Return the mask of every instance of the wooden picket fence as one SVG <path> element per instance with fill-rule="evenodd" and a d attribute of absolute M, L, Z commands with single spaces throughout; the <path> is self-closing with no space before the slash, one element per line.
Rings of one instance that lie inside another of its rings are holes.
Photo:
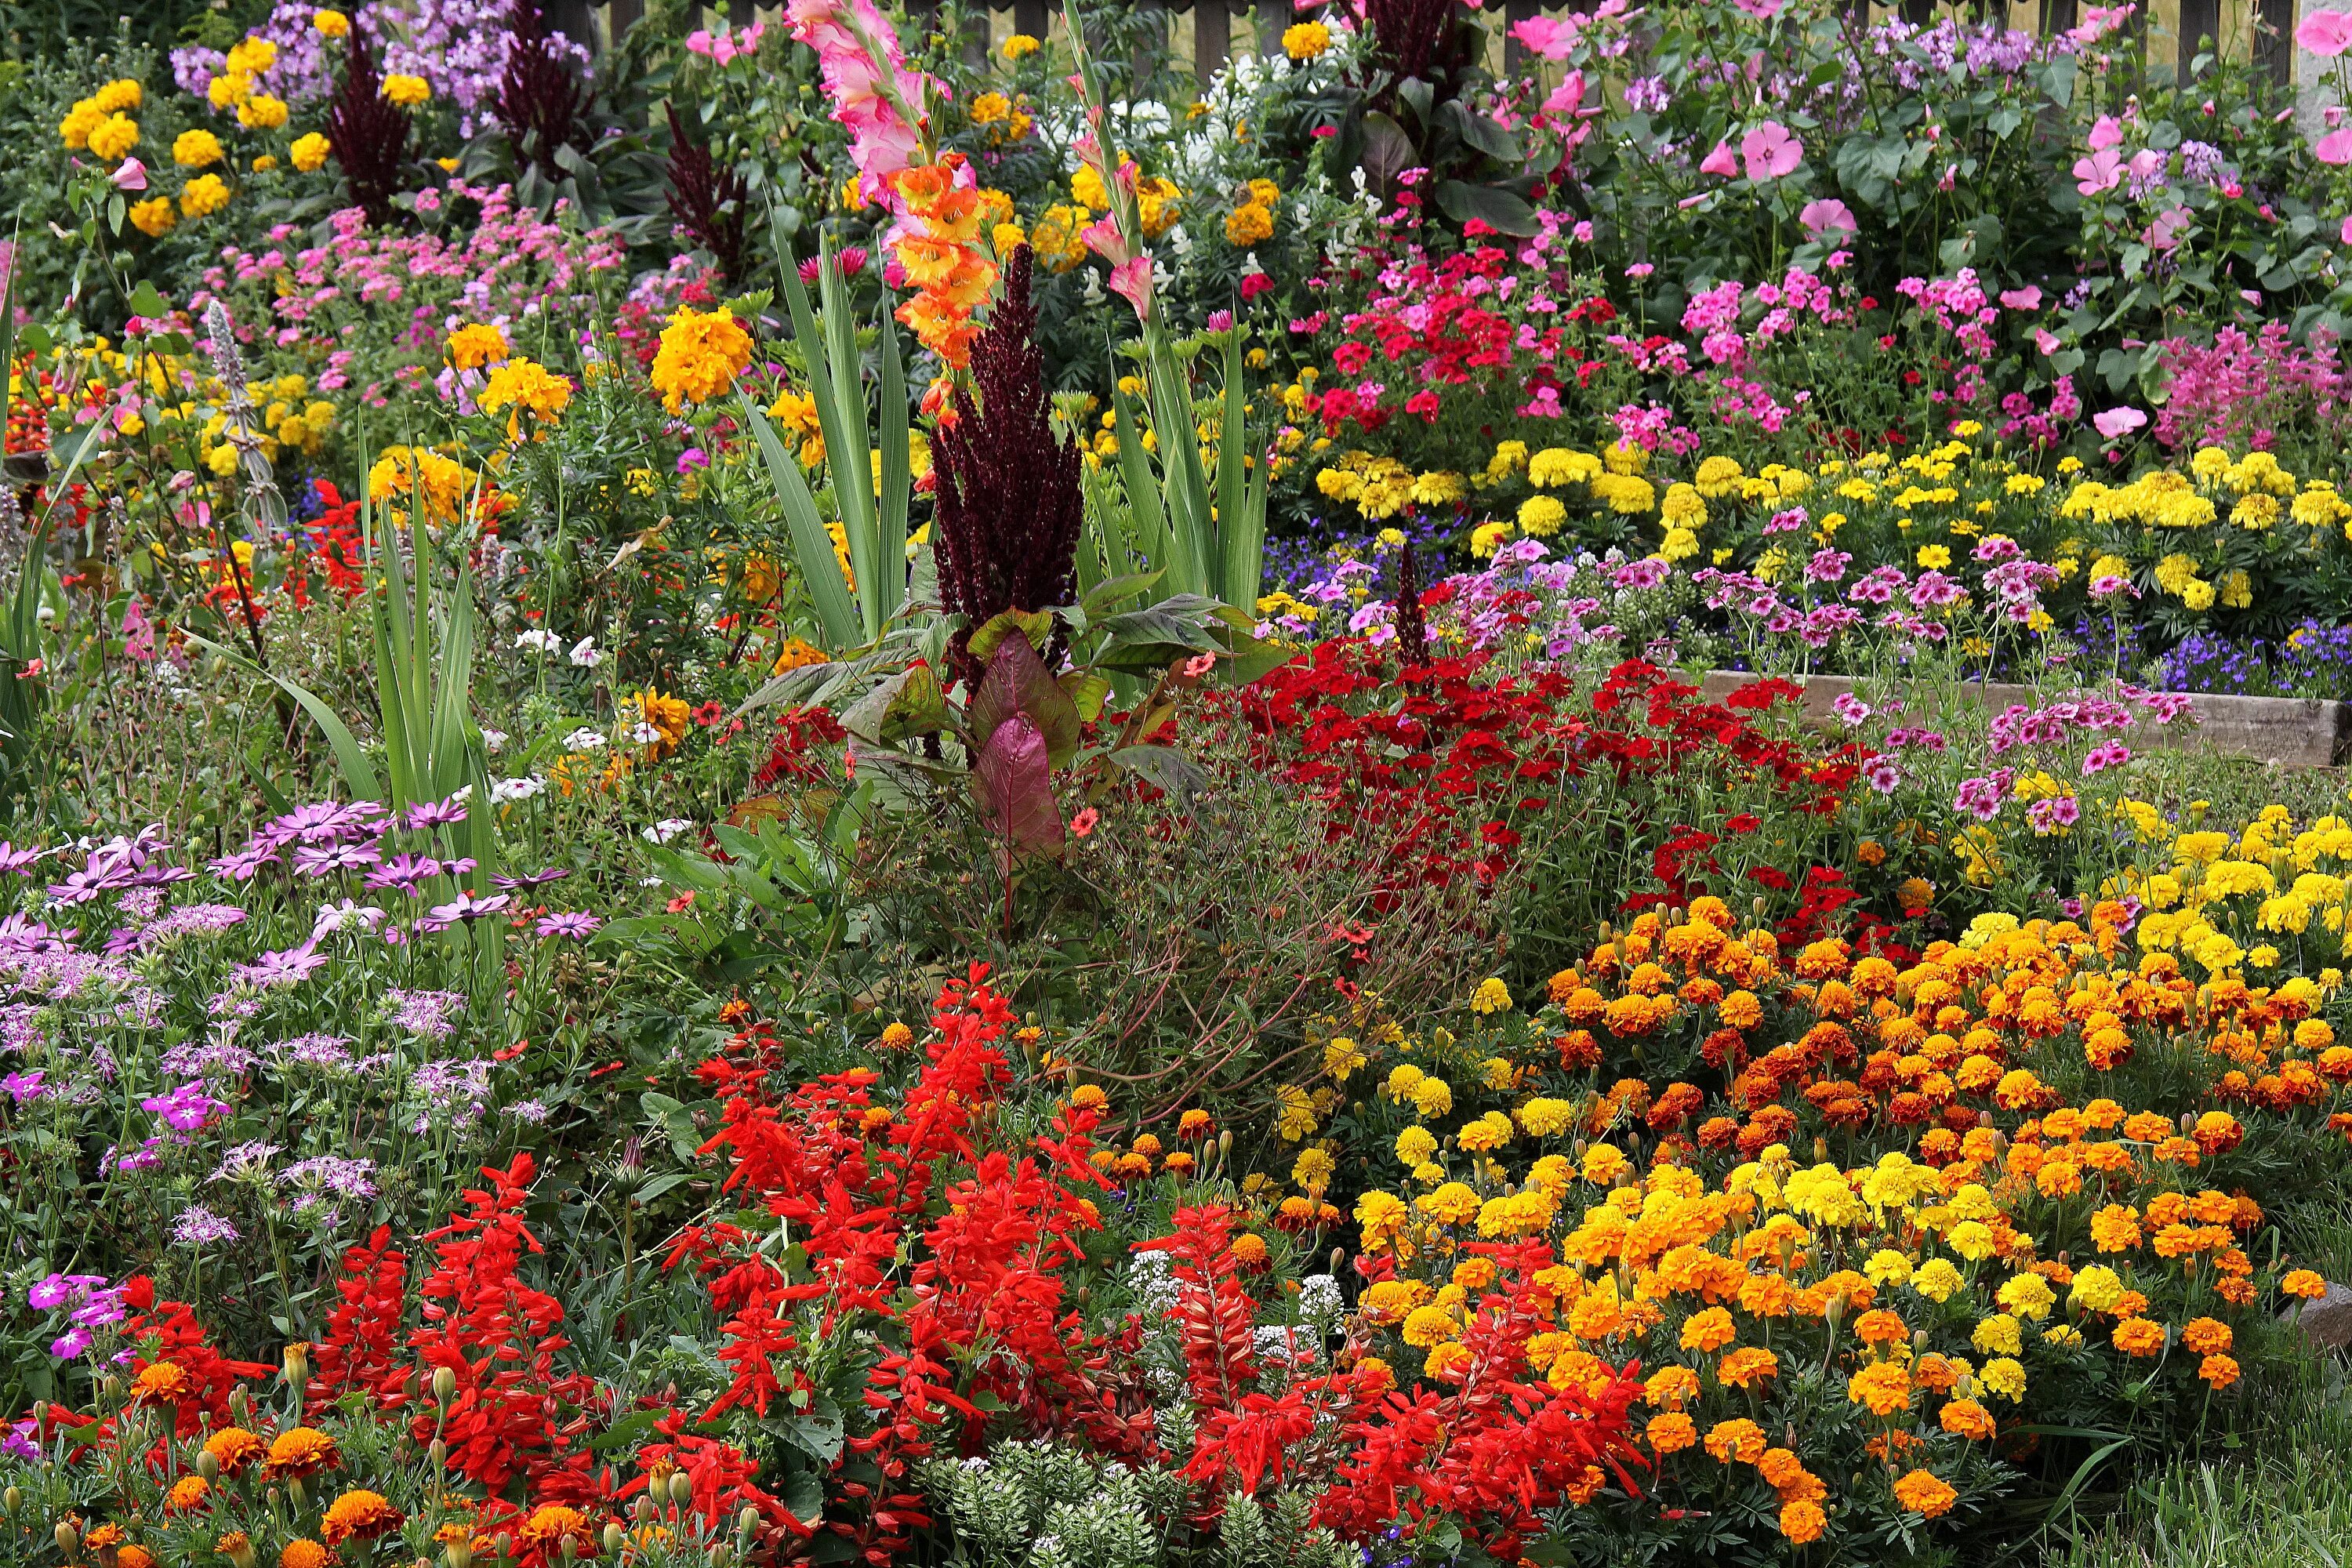
<path fill-rule="evenodd" d="M 2283 86 L 2294 86 L 2294 52 L 2292 40 L 2299 0 L 2149 0 L 2133 25 L 2144 30 L 2147 68 L 2153 79 L 2178 79 L 2200 51 L 2200 40 L 2212 39 L 2223 58 L 2257 61 Z M 1286 0 L 1134 0 L 1168 12 L 1173 47 L 1204 82 L 1234 52 L 1274 53 L 1293 16 Z M 1059 29 L 1060 8 L 1055 0 L 1014 0 L 969 18 L 969 47 L 974 55 L 1017 33 L 1044 37 Z M 575 37 L 592 30 L 601 45 L 640 23 L 644 0 L 545 0 L 549 19 Z M 1958 8 L 1969 16 L 2003 18 L 2010 26 L 2049 34 L 2074 26 L 2084 0 L 1985 0 Z M 763 16 L 776 23 L 782 8 L 748 0 L 730 0 L 722 6 L 705 6 L 703 26 L 744 27 Z M 1902 0 L 1897 6 L 1872 5 L 1874 17 L 1898 10 L 1915 22 L 1929 22 L 1944 8 L 1931 0 Z M 1535 0 L 1500 0 L 1510 22 L 1553 11 L 1585 9 L 1590 5 L 1547 6 Z M 1516 64 L 1518 47 L 1510 45 L 1507 59 Z"/>

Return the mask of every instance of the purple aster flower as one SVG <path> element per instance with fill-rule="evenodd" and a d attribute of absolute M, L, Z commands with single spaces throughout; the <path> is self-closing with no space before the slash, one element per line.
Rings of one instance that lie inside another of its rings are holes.
<path fill-rule="evenodd" d="M 407 990 L 396 987 L 388 988 L 384 998 L 391 1010 L 391 1021 L 404 1032 L 436 1040 L 446 1038 L 454 1030 L 451 1019 L 465 1007 L 466 998 L 462 993 L 444 990 Z"/>
<path fill-rule="evenodd" d="M 599 917 L 584 911 L 567 911 L 550 914 L 541 919 L 536 925 L 537 933 L 542 937 L 583 940 L 599 928 L 603 922 Z"/>

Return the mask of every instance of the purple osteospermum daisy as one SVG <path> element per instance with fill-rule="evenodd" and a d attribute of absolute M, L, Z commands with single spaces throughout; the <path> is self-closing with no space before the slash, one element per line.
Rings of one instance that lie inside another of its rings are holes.
<path fill-rule="evenodd" d="M 441 874 L 445 868 L 442 863 L 432 857 L 404 853 L 383 863 L 364 878 L 363 886 L 371 889 L 397 889 L 415 897 L 420 893 L 422 882 Z"/>
<path fill-rule="evenodd" d="M 272 847 L 257 842 L 244 849 L 209 861 L 207 867 L 217 874 L 241 883 L 251 880 L 264 866 L 278 863 L 278 857 Z"/>
<path fill-rule="evenodd" d="M 460 889 L 457 899 L 450 903 L 434 907 L 430 911 L 430 919 L 444 924 L 460 921 L 470 922 L 499 912 L 512 902 L 510 896 L 504 893 L 495 893 L 486 898 L 477 896 L 472 889 Z"/>
<path fill-rule="evenodd" d="M 568 869 L 550 866 L 536 872 L 509 877 L 502 876 L 493 878 L 493 885 L 505 891 L 521 891 L 562 879 L 569 875 Z"/>
<path fill-rule="evenodd" d="M 366 870 L 381 863 L 381 855 L 373 847 L 359 844 L 332 844 L 325 846 L 306 846 L 296 850 L 293 868 L 297 874 L 311 878 L 320 878 L 338 871 Z"/>
<path fill-rule="evenodd" d="M 582 940 L 592 934 L 603 922 L 599 917 L 584 911 L 570 911 L 550 914 L 541 919 L 536 925 L 537 933 L 543 937 Z"/>
<path fill-rule="evenodd" d="M 26 876 L 47 852 L 36 847 L 18 848 L 10 842 L 0 839 L 0 873 Z"/>
<path fill-rule="evenodd" d="M 467 819 L 467 803 L 459 795 L 454 795 L 441 801 L 417 803 L 409 807 L 403 818 L 404 826 L 412 830 L 420 830 L 441 826 L 455 826 Z"/>

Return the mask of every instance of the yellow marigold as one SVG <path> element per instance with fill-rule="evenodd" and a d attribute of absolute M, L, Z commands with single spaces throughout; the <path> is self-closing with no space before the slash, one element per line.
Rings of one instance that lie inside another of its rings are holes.
<path fill-rule="evenodd" d="M 380 91 L 385 100 L 402 108 L 412 108 L 426 102 L 432 96 L 430 85 L 423 77 L 404 73 L 390 73 L 383 79 Z"/>
<path fill-rule="evenodd" d="M 2103 1265 L 2088 1265 L 2075 1272 L 2069 1293 L 2070 1303 L 2091 1311 L 2105 1312 L 2112 1310 L 2121 1300 L 2125 1291 L 2124 1282 L 2115 1270 Z"/>
<path fill-rule="evenodd" d="M 1328 49 L 1332 42 L 1329 28 L 1323 23 L 1311 21 L 1294 25 L 1286 29 L 1282 37 L 1282 47 L 1290 59 L 1301 61 L 1316 58 Z"/>
<path fill-rule="evenodd" d="M 240 124 L 249 129 L 274 130 L 283 126 L 290 116 L 289 107 L 284 100 L 271 95 L 256 93 L 238 105 L 237 117 Z"/>
<path fill-rule="evenodd" d="M 362 1489 L 345 1491 L 325 1510 L 320 1532 L 326 1542 L 338 1545 L 348 1540 L 371 1541 L 401 1527 L 404 1516 L 379 1493 Z"/>
<path fill-rule="evenodd" d="M 306 1478 L 335 1467 L 341 1459 L 337 1442 L 325 1432 L 305 1426 L 296 1426 L 278 1435 L 269 1445 L 264 1471 L 270 1479 Z"/>
<path fill-rule="evenodd" d="M 1510 1010 L 1514 1004 L 1507 985 L 1501 979 L 1491 977 L 1480 983 L 1470 1002 L 1473 1011 L 1482 1016 L 1486 1016 Z"/>
<path fill-rule="evenodd" d="M 1930 1519 L 1937 1518 L 1950 1510 L 1958 1497 L 1957 1491 L 1925 1468 L 1911 1470 L 1895 1483 L 1894 1491 L 1896 1501 L 1905 1510 Z"/>
<path fill-rule="evenodd" d="M 453 366 L 460 371 L 482 368 L 506 360 L 511 352 L 502 329 L 492 323 L 466 323 L 452 331 L 445 343 L 445 355 Z"/>
<path fill-rule="evenodd" d="M 1452 1313 L 1434 1304 L 1416 1307 L 1405 1317 L 1401 1332 L 1405 1343 L 1423 1350 L 1457 1336 L 1462 1329 Z"/>
<path fill-rule="evenodd" d="M 1007 38 L 1001 47 L 1003 58 L 1009 62 L 1017 61 L 1038 51 L 1041 47 L 1039 40 L 1032 36 L 1016 33 Z"/>
<path fill-rule="evenodd" d="M 140 140 L 140 129 L 135 121 L 117 112 L 108 116 L 89 132 L 87 146 L 92 154 L 108 163 L 117 162 L 128 154 Z"/>
<path fill-rule="evenodd" d="M 202 168 L 221 161 L 225 154 L 217 136 L 208 130 L 192 129 L 183 132 L 173 142 L 173 153 L 175 163 L 187 168 Z"/>
<path fill-rule="evenodd" d="M 1455 1341 L 1447 1341 L 1429 1348 L 1424 1363 L 1424 1373 L 1430 1377 L 1446 1382 L 1460 1382 L 1467 1373 L 1475 1358 L 1468 1347 Z"/>
<path fill-rule="evenodd" d="M 316 172 L 324 165 L 331 150 L 331 144 L 324 134 L 313 132 L 296 139 L 289 150 L 289 159 L 295 168 L 303 173 Z"/>
<path fill-rule="evenodd" d="M 2013 1403 L 2021 1403 L 2026 1391 L 2027 1377 L 2021 1363 L 2011 1357 L 2000 1356 L 1988 1361 L 1977 1375 L 1986 1388 Z"/>
<path fill-rule="evenodd" d="M 725 307 L 706 312 L 683 306 L 664 329 L 651 372 L 651 382 L 672 413 L 680 412 L 686 403 L 704 404 L 726 395 L 750 362 L 753 347 L 751 337 Z"/>
<path fill-rule="evenodd" d="M 1400 1131 L 1395 1143 L 1395 1152 L 1400 1161 L 1408 1167 L 1417 1166 L 1431 1158 L 1438 1149 L 1438 1139 L 1426 1128 L 1417 1123 Z"/>
<path fill-rule="evenodd" d="M 1482 1205 L 1475 1192 L 1462 1182 L 1447 1182 L 1416 1200 L 1416 1205 L 1425 1214 L 1441 1224 L 1458 1225 L 1466 1223 L 1475 1217 Z"/>
<path fill-rule="evenodd" d="M 322 8 L 314 12 L 312 22 L 313 28 L 323 37 L 333 38 L 343 38 L 350 30 L 349 16 L 341 10 Z"/>
<path fill-rule="evenodd" d="M 1535 538 L 1547 538 L 1557 532 L 1567 520 L 1567 509 L 1561 501 L 1549 495 L 1539 494 L 1529 498 L 1518 508 L 1517 524 L 1523 533 Z"/>
<path fill-rule="evenodd" d="M 230 189 L 217 174 L 205 174 L 189 180 L 183 187 L 180 197 L 180 206 L 183 216 L 191 219 L 202 218 L 226 206 L 230 199 Z"/>
<path fill-rule="evenodd" d="M 1238 205 L 1225 219 L 1223 230 L 1229 243 L 1237 247 L 1245 247 L 1270 237 L 1274 231 L 1273 214 L 1267 206 L 1254 201 Z"/>

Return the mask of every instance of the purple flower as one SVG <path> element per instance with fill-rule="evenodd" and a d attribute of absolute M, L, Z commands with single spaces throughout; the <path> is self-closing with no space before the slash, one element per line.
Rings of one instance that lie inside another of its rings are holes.
<path fill-rule="evenodd" d="M 412 991 L 394 986 L 386 991 L 385 1000 L 391 1010 L 391 1021 L 404 1032 L 436 1040 L 446 1039 L 454 1030 L 451 1019 L 465 1007 L 466 998 L 462 993 L 444 990 Z"/>
<path fill-rule="evenodd" d="M 2074 825 L 2080 818 L 2080 805 L 2071 795 L 2035 800 L 2027 808 L 2028 824 L 2038 836 L 2053 836 Z"/>
<path fill-rule="evenodd" d="M 442 874 L 445 868 L 443 863 L 429 856 L 404 853 L 380 865 L 365 876 L 362 886 L 373 890 L 398 889 L 413 897 L 420 895 L 422 882 Z"/>
<path fill-rule="evenodd" d="M 478 896 L 471 889 L 461 889 L 455 901 L 432 908 L 428 917 L 442 927 L 462 921 L 469 923 L 497 913 L 508 907 L 512 901 L 511 895 L 497 892 L 486 898 Z"/>
<path fill-rule="evenodd" d="M 93 1290 L 105 1285 L 106 1281 L 103 1276 L 54 1273 L 31 1286 L 27 1292 L 27 1304 L 35 1310 L 46 1311 L 65 1304 L 87 1300 Z"/>
<path fill-rule="evenodd" d="M 200 1131 L 216 1117 L 226 1113 L 232 1109 L 227 1103 L 205 1094 L 201 1080 L 194 1080 L 182 1085 L 166 1095 L 143 1098 L 141 1102 L 142 1108 L 156 1115 L 175 1131 L 185 1132 Z"/>
<path fill-rule="evenodd" d="M 423 830 L 436 826 L 452 826 L 465 822 L 468 818 L 464 793 L 460 792 L 437 802 L 422 802 L 412 805 L 403 817 L 403 826 L 411 830 Z"/>
<path fill-rule="evenodd" d="M 230 978 L 231 987 L 245 986 L 266 990 L 297 984 L 330 963 L 327 955 L 318 952 L 310 942 L 289 950 L 264 952 L 252 963 L 234 967 Z"/>
<path fill-rule="evenodd" d="M 37 847 L 17 848 L 10 842 L 0 839 L 0 873 L 26 875 L 49 852 Z"/>
<path fill-rule="evenodd" d="M 290 1165 L 278 1174 L 280 1184 L 309 1190 L 316 1195 L 330 1195 L 352 1200 L 373 1198 L 377 1190 L 372 1179 L 375 1164 L 371 1159 L 321 1155 Z"/>
<path fill-rule="evenodd" d="M 1900 764 L 1893 757 L 1883 756 L 1873 759 L 1864 768 L 1864 776 L 1870 787 L 1881 795 L 1891 795 L 1903 782 L 1904 774 Z"/>
<path fill-rule="evenodd" d="M 1826 547 L 1815 551 L 1808 563 L 1805 572 L 1806 580 L 1832 584 L 1842 582 L 1853 558 L 1851 553 Z"/>
<path fill-rule="evenodd" d="M 208 868 L 221 876 L 240 883 L 249 881 L 266 866 L 278 863 L 278 858 L 270 847 L 257 842 L 243 850 L 208 861 Z"/>
<path fill-rule="evenodd" d="M 92 1336 L 87 1329 L 76 1326 L 51 1342 L 49 1350 L 53 1357 L 62 1360 L 71 1359 L 83 1353 L 92 1342 Z"/>
<path fill-rule="evenodd" d="M 337 844 L 326 846 L 304 846 L 296 851 L 293 866 L 296 874 L 310 878 L 321 878 L 338 871 L 365 871 L 381 863 L 381 854 L 374 847 L 360 844 Z"/>
<path fill-rule="evenodd" d="M 536 925 L 537 933 L 542 937 L 583 940 L 603 924 L 599 917 L 584 911 L 568 911 L 550 914 L 541 919 Z"/>
<path fill-rule="evenodd" d="M 175 1221 L 173 1229 L 173 1240 L 179 1245 L 197 1247 L 222 1242 L 233 1242 L 239 1239 L 239 1232 L 231 1222 L 201 1205 L 191 1205 Z"/>
<path fill-rule="evenodd" d="M 492 879 L 493 885 L 502 890 L 512 892 L 526 890 L 562 879 L 569 875 L 568 869 L 550 866 L 536 872 L 514 876 L 497 876 Z"/>
<path fill-rule="evenodd" d="M 1850 692 L 1839 694 L 1832 703 L 1833 712 L 1849 728 L 1858 728 L 1871 717 L 1874 710 L 1870 706 Z"/>
<path fill-rule="evenodd" d="M 13 1073 L 0 1079 L 0 1092 L 5 1092 L 14 1103 L 20 1104 L 39 1097 L 45 1092 L 43 1081 L 46 1069 L 37 1069 L 32 1071 Z"/>
<path fill-rule="evenodd" d="M 1955 795 L 1954 810 L 1974 817 L 1980 822 L 1989 822 L 2000 814 L 2007 792 L 2003 781 L 1997 775 L 1969 778 L 1963 781 Z"/>

